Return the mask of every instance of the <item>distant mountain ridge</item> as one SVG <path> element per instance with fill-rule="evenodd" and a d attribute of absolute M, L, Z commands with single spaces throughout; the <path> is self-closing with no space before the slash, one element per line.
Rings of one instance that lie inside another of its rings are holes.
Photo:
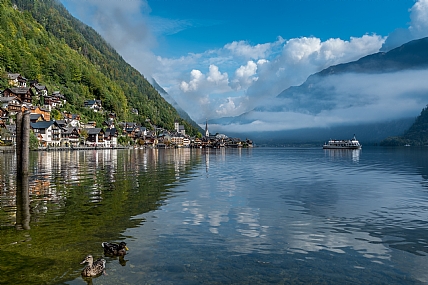
<path fill-rule="evenodd" d="M 411 41 L 387 52 L 380 52 L 360 58 L 359 60 L 353 62 L 335 65 L 327 68 L 317 73 L 320 76 L 324 76 L 346 72 L 365 73 L 379 73 L 392 72 L 407 69 L 411 69 L 428 68 L 428 37 Z"/>
<path fill-rule="evenodd" d="M 285 112 L 307 114 L 313 116 L 325 115 L 336 110 L 358 110 L 371 105 L 376 98 L 367 94 L 360 96 L 360 86 L 351 80 L 358 79 L 361 84 L 366 80 L 372 80 L 371 84 L 376 87 L 376 79 L 397 74 L 395 78 L 399 77 L 401 73 L 419 72 L 428 70 L 428 37 L 411 41 L 387 52 L 380 52 L 366 56 L 352 62 L 335 65 L 309 76 L 303 84 L 289 87 L 277 95 L 275 104 L 269 104 L 261 105 L 248 112 L 236 117 L 230 117 L 211 120 L 211 124 L 249 124 L 256 120 L 255 113 L 266 114 L 278 112 Z M 275 144 L 283 142 L 318 142 L 331 137 L 342 139 L 345 131 L 349 130 L 348 137 L 357 132 L 357 137 L 368 143 L 378 143 L 387 137 L 402 135 L 413 123 L 417 113 L 377 121 L 356 123 L 350 122 L 341 126 L 335 125 L 324 128 L 311 128 L 270 132 L 264 132 L 260 135 L 251 135 L 255 141 L 270 142 Z M 421 101 L 421 109 L 428 103 L 428 92 L 424 90 L 410 90 L 408 94 L 401 95 Z M 341 79 L 347 79 L 346 83 L 341 83 Z M 358 115 L 354 114 L 356 119 L 360 119 Z M 389 94 L 378 94 L 385 97 Z M 350 82 L 351 87 L 345 84 Z M 339 89 L 337 84 L 342 84 Z"/>
<path fill-rule="evenodd" d="M 412 41 L 387 52 L 381 52 L 366 56 L 356 61 L 332 66 L 310 76 L 304 83 L 299 86 L 292 86 L 280 93 L 276 98 L 289 99 L 288 105 L 277 106 L 274 108 L 281 108 L 281 110 L 298 111 L 308 111 L 311 113 L 316 114 L 323 110 L 329 110 L 334 108 L 338 98 L 334 98 L 335 92 L 332 86 L 326 86 L 326 80 L 335 76 L 352 73 L 368 75 L 379 74 L 385 74 L 399 71 L 424 69 L 428 68 L 428 37 Z M 359 98 L 355 98 L 356 100 L 351 104 L 363 104 L 366 102 L 358 102 Z M 258 109 L 263 110 L 263 107 Z"/>

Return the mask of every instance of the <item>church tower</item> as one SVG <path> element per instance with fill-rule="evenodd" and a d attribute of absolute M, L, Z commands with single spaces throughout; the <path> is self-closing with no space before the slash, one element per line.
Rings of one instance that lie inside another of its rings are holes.
<path fill-rule="evenodd" d="M 179 122 L 175 121 L 174 124 L 175 131 L 178 133 L 179 131 Z"/>
<path fill-rule="evenodd" d="M 206 121 L 205 133 L 205 137 L 207 137 L 208 138 L 210 134 L 209 135 L 208 126 L 207 119 Z"/>

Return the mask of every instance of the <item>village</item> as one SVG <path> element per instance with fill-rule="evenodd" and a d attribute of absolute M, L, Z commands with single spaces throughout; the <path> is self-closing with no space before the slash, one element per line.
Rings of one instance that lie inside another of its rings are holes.
<path fill-rule="evenodd" d="M 210 134 L 208 128 L 208 121 L 206 122 L 204 134 L 194 137 L 187 135 L 184 126 L 176 122 L 172 131 L 150 124 L 150 117 L 145 120 L 151 126 L 147 128 L 134 122 L 117 122 L 116 114 L 103 109 L 101 100 L 92 99 L 84 101 L 84 107 L 105 115 L 105 120 L 100 127 L 95 121 L 82 122 L 80 114 L 73 114 L 66 112 L 60 112 L 62 119 L 54 120 L 51 115 L 52 110 L 60 110 L 67 102 L 66 98 L 58 91 L 49 92 L 46 86 L 39 84 L 36 80 L 30 81 L 18 73 L 8 73 L 8 79 L 9 87 L 0 92 L 0 145 L 6 145 L 13 146 L 16 142 L 16 128 L 15 121 L 17 112 L 30 111 L 30 126 L 32 133 L 38 140 L 36 150 L 55 150 L 95 148 L 99 149 L 108 148 L 122 148 L 126 147 L 141 148 L 178 148 L 185 147 L 192 148 L 253 147 L 253 142 L 248 139 L 230 138 L 223 134 Z M 139 112 L 135 108 L 132 112 Z"/>

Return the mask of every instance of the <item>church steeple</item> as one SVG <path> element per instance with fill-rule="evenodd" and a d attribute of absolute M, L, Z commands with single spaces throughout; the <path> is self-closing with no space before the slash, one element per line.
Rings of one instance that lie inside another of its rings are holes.
<path fill-rule="evenodd" d="M 206 120 L 205 135 L 205 137 L 209 137 L 208 125 L 208 121 Z"/>

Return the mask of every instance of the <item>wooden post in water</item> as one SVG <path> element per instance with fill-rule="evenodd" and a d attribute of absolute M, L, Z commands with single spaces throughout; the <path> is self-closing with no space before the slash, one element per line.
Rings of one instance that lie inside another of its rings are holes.
<path fill-rule="evenodd" d="M 19 176 L 21 172 L 22 164 L 22 128 L 23 114 L 22 112 L 18 112 L 16 118 L 16 145 L 17 165 L 17 175 Z"/>
<path fill-rule="evenodd" d="M 23 175 L 28 174 L 29 160 L 29 141 L 30 135 L 29 137 L 30 127 L 30 113 L 27 109 L 24 113 L 21 112 L 17 113 L 16 126 L 16 143 L 17 165 L 17 175 L 19 179 Z"/>
<path fill-rule="evenodd" d="M 29 159 L 30 139 L 30 112 L 31 111 L 27 110 L 24 113 L 23 118 L 22 125 L 22 174 L 27 175 L 28 175 L 29 165 Z"/>
<path fill-rule="evenodd" d="M 29 178 L 27 174 L 22 174 L 18 180 L 17 178 L 16 203 L 16 219 L 15 228 L 18 230 L 30 230 L 30 209 L 29 186 Z"/>
<path fill-rule="evenodd" d="M 29 168 L 29 149 L 30 127 L 30 111 L 26 110 L 23 114 L 22 112 L 17 113 L 16 124 L 16 143 L 17 165 L 17 178 L 16 201 L 17 210 L 16 213 L 16 229 L 22 229 L 26 230 L 30 229 L 29 223 L 30 221 L 30 208 L 28 172 Z"/>

